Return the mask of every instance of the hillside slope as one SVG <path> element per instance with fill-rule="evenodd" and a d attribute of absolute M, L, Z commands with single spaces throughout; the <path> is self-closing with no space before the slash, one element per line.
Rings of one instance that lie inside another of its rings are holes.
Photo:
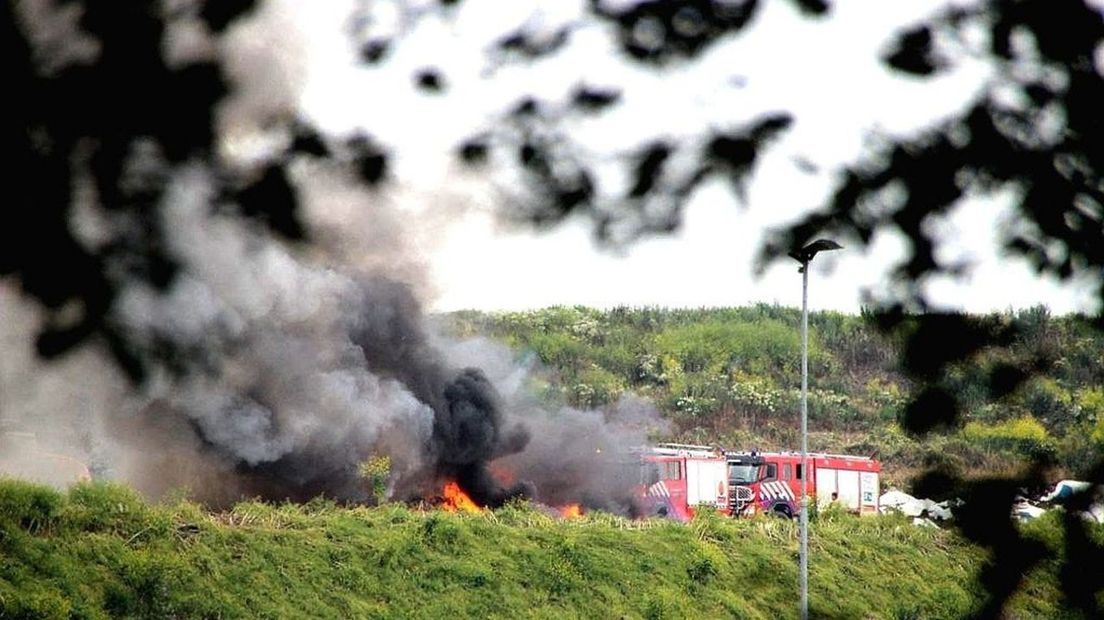
<path fill-rule="evenodd" d="M 696 617 L 787 618 L 796 615 L 797 538 L 793 522 L 763 519 L 736 521 L 705 514 L 686 526 L 664 521 L 629 521 L 601 514 L 568 521 L 550 517 L 534 507 L 514 506 L 479 514 L 455 514 L 397 506 L 344 508 L 325 501 L 277 506 L 247 501 L 224 513 L 210 513 L 186 501 L 150 506 L 126 488 L 99 483 L 79 485 L 64 495 L 36 485 L 0 480 L 0 618 L 214 617 L 229 618 L 351 617 L 366 618 L 521 617 L 560 618 L 685 618 Z M 955 618 L 969 611 L 976 593 L 972 578 L 983 557 L 951 532 L 912 526 L 902 519 L 826 514 L 815 521 L 811 538 L 811 609 L 817 618 Z M 1052 565 L 1032 574 L 1024 594 L 1014 600 L 1013 617 L 1053 617 L 1058 598 Z M 1047 539 L 1051 531 L 1045 521 L 1031 525 Z"/>
<path fill-rule="evenodd" d="M 1055 478 L 1085 476 L 1104 447 L 1104 334 L 1092 328 L 1090 320 L 1076 316 L 1052 317 L 1044 306 L 1016 312 L 974 316 L 970 319 L 993 329 L 1015 324 L 1020 335 L 1006 346 L 986 348 L 966 362 L 947 369 L 942 383 L 961 398 L 964 428 L 918 440 L 903 433 L 897 424 L 913 388 L 898 366 L 909 324 L 892 334 L 882 334 L 872 316 L 813 311 L 809 318 L 809 417 L 811 450 L 878 455 L 884 464 L 887 482 L 906 487 L 913 472 L 934 466 L 947 466 L 977 475 L 1002 475 L 1018 471 L 1029 456 L 1040 456 L 1058 466 Z M 797 449 L 800 403 L 800 309 L 763 304 L 749 307 L 688 309 L 556 307 L 518 312 L 456 312 L 440 317 L 447 330 L 460 338 L 485 337 L 508 345 L 523 359 L 530 355 L 542 362 L 533 386 L 548 401 L 585 409 L 606 407 L 628 392 L 652 401 L 674 428 L 664 439 L 737 448 Z M 989 376 L 1011 369 L 1037 376 L 1009 394 L 990 394 Z"/>

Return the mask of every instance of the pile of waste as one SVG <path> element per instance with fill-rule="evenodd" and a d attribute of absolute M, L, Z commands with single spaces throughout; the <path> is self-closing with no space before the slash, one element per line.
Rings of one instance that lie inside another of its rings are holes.
<path fill-rule="evenodd" d="M 1019 521 L 1028 521 L 1039 517 L 1049 510 L 1066 506 L 1075 495 L 1087 492 L 1093 494 L 1087 510 L 1078 511 L 1083 518 L 1104 525 L 1104 486 L 1097 485 L 1094 489 L 1090 482 L 1071 480 L 1062 480 L 1048 493 L 1032 498 L 1028 497 L 1026 493 L 1016 497 L 1012 510 L 1012 516 Z M 913 523 L 918 526 L 937 527 L 940 522 L 949 522 L 953 517 L 953 509 L 962 504 L 962 500 L 956 499 L 935 502 L 929 499 L 919 499 L 896 489 L 891 489 L 879 498 L 880 512 L 898 512 L 913 519 Z"/>
<path fill-rule="evenodd" d="M 879 510 L 884 513 L 889 512 L 897 512 L 913 518 L 913 524 L 922 526 L 937 527 L 937 521 L 950 521 L 953 517 L 952 509 L 961 504 L 961 500 L 955 499 L 938 502 L 928 499 L 919 499 L 896 489 L 891 489 L 879 498 Z"/>
<path fill-rule="evenodd" d="M 1079 515 L 1086 519 L 1097 523 L 1104 524 L 1104 486 L 1098 485 L 1094 488 L 1091 483 L 1085 481 L 1069 480 L 1060 480 L 1051 491 L 1037 498 L 1032 499 L 1022 496 L 1016 498 L 1016 502 L 1013 507 L 1013 516 L 1021 520 L 1030 520 L 1039 517 L 1048 510 L 1071 503 L 1075 496 L 1085 492 L 1090 494 L 1087 510 L 1079 510 Z"/>

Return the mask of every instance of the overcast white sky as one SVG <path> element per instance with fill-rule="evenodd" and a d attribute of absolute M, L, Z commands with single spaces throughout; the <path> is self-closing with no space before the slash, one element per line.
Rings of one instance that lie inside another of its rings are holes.
<path fill-rule="evenodd" d="M 434 294 L 429 302 L 432 310 L 532 308 L 558 304 L 696 306 L 742 305 L 759 302 L 801 305 L 801 281 L 794 264 L 778 264 L 756 280 L 751 268 L 764 231 L 825 202 L 837 166 L 858 158 L 870 130 L 905 134 L 963 108 L 982 86 L 989 70 L 981 61 L 961 61 L 949 75 L 930 81 L 908 80 L 890 73 L 877 61 L 895 29 L 930 13 L 939 3 L 929 1 L 835 2 L 828 19 L 810 20 L 798 16 L 791 2 L 768 2 L 743 35 L 719 43 L 697 61 L 660 72 L 639 69 L 618 58 L 599 25 L 576 29 L 565 51 L 536 66 L 492 68 L 485 53 L 495 39 L 521 25 L 551 29 L 581 14 L 583 1 L 465 0 L 449 20 L 429 18 L 406 23 L 397 3 L 376 0 L 373 23 L 361 26 L 385 35 L 406 27 L 405 39 L 381 67 L 360 67 L 347 37 L 351 3 L 299 4 L 286 9 L 303 34 L 305 81 L 302 108 L 327 131 L 345 134 L 358 125 L 395 150 L 393 200 L 409 213 L 411 240 L 423 254 Z M 624 105 L 574 128 L 584 147 L 619 157 L 648 136 L 683 136 L 748 119 L 771 110 L 789 110 L 797 121 L 761 162 L 744 205 L 721 183 L 703 185 L 687 210 L 682 228 L 668 237 L 644 239 L 618 252 L 594 246 L 589 221 L 569 221 L 555 230 L 538 232 L 504 226 L 495 214 L 502 206 L 484 181 L 458 167 L 451 150 L 526 92 L 561 102 L 579 81 L 622 88 Z M 1024 262 L 996 254 L 1001 224 L 1010 217 L 1007 198 L 967 203 L 936 225 L 948 242 L 940 258 L 970 260 L 976 267 L 966 280 L 929 282 L 932 298 L 945 307 L 980 312 L 1046 303 L 1055 312 L 1096 310 L 1087 290 L 1035 277 Z M 850 248 L 818 258 L 811 273 L 810 307 L 857 312 L 867 292 L 876 295 L 887 286 L 884 266 L 902 254 L 902 242 L 886 235 L 866 250 Z M 413 88 L 412 74 L 429 65 L 442 71 L 449 89 L 442 96 L 427 96 Z M 798 169 L 795 158 L 817 165 L 815 175 Z M 795 39 L 807 53 L 794 55 Z"/>

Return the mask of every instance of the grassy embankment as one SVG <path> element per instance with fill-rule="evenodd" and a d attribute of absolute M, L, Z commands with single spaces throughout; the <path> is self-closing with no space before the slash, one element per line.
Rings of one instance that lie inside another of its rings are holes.
<path fill-rule="evenodd" d="M 66 494 L 11 480 L 0 482 L 0 618 L 214 617 L 366 617 L 370 618 L 515 617 L 685 618 L 690 617 L 782 618 L 795 616 L 797 538 L 793 522 L 763 519 L 735 521 L 708 514 L 685 526 L 665 521 L 629 521 L 606 515 L 591 515 L 578 520 L 556 520 L 533 508 L 518 505 L 476 515 L 423 512 L 400 506 L 344 508 L 325 501 L 277 506 L 247 501 L 224 513 L 210 513 L 186 501 L 152 506 L 127 489 L 100 483 L 76 487 Z M 811 607 L 816 618 L 958 618 L 969 610 L 977 592 L 973 577 L 984 557 L 952 532 L 910 526 L 905 519 L 828 515 L 817 518 L 811 540 Z M 1027 593 L 1014 600 L 1013 617 L 1053 617 L 1058 596 L 1053 565 L 1031 574 Z M 1045 540 L 1054 538 L 1051 523 L 1031 524 Z"/>

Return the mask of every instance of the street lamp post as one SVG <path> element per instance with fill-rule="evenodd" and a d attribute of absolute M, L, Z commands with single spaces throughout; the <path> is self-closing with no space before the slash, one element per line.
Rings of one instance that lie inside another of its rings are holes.
<path fill-rule="evenodd" d="M 802 276 L 802 349 L 801 384 L 801 502 L 799 529 L 800 533 L 799 567 L 799 577 L 801 620 L 808 620 L 808 503 L 807 483 L 808 477 L 807 406 L 808 363 L 808 265 L 818 252 L 842 249 L 838 243 L 827 239 L 820 239 L 804 247 L 788 254 L 802 264 L 799 270 Z"/>

